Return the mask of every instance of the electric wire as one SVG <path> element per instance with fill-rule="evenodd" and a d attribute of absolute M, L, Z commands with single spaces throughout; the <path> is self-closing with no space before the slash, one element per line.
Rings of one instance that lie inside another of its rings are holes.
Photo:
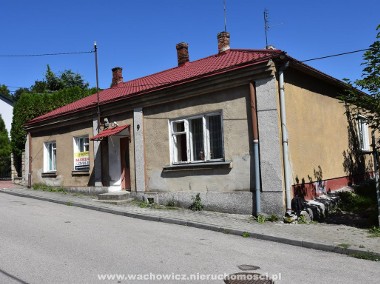
<path fill-rule="evenodd" d="M 318 60 L 334 57 L 356 53 L 370 50 L 370 48 L 365 48 L 367 49 L 362 49 L 353 51 L 340 53 L 338 54 L 330 55 L 319 57 L 309 59 L 305 60 L 301 60 L 300 62 L 306 62 Z"/>
<path fill-rule="evenodd" d="M 0 57 L 37 57 L 50 56 L 69 55 L 87 54 L 94 53 L 94 51 L 80 51 L 76 52 L 62 52 L 52 53 L 34 54 L 0 54 Z"/>

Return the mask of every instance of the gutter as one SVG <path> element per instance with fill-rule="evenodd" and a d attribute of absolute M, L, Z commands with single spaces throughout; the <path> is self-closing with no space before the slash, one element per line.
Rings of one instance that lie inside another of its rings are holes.
<path fill-rule="evenodd" d="M 289 65 L 289 61 L 285 62 L 278 70 L 279 78 L 280 102 L 281 125 L 282 139 L 282 143 L 284 171 L 284 175 L 286 207 L 286 212 L 289 213 L 291 212 L 291 200 L 290 187 L 289 172 L 290 174 L 289 161 L 288 138 L 286 118 L 285 96 L 284 79 L 284 73 L 285 69 L 287 69 Z"/>

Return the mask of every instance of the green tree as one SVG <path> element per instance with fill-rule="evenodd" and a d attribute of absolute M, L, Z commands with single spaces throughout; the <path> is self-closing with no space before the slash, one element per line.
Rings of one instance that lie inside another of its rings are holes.
<path fill-rule="evenodd" d="M 14 155 L 15 165 L 16 169 L 20 174 L 21 164 L 21 159 L 22 153 L 25 147 L 26 137 L 26 133 L 23 127 L 25 123 L 34 118 L 60 107 L 80 99 L 93 93 L 93 89 L 83 89 L 77 86 L 75 87 L 62 89 L 55 92 L 43 93 L 24 92 L 14 105 L 11 135 L 11 139 L 12 151 Z"/>
<path fill-rule="evenodd" d="M 13 97 L 10 92 L 7 86 L 3 84 L 0 84 L 0 94 L 9 99 L 12 101 L 13 101 Z"/>
<path fill-rule="evenodd" d="M 85 82 L 81 75 L 70 70 L 66 70 L 62 72 L 59 76 L 54 73 L 51 69 L 49 65 L 47 65 L 47 69 L 45 73 L 45 79 L 41 81 L 35 81 L 35 84 L 31 87 L 31 91 L 36 93 L 53 92 L 67 88 L 78 87 L 84 90 L 88 89 L 89 83 Z"/>
<path fill-rule="evenodd" d="M 11 163 L 11 147 L 7 130 L 6 129 L 5 124 L 2 118 L 1 113 L 0 115 L 0 177 L 10 177 Z"/>
<path fill-rule="evenodd" d="M 13 97 L 14 102 L 17 102 L 23 93 L 28 93 L 31 91 L 27 88 L 20 88 L 18 89 L 14 92 Z"/>
<path fill-rule="evenodd" d="M 353 82 L 346 80 L 350 87 L 345 94 L 341 98 L 349 107 L 350 110 L 354 115 L 361 114 L 365 116 L 370 127 L 374 129 L 380 129 L 380 24 L 376 30 L 378 31 L 375 42 L 370 45 L 369 49 L 365 52 L 363 57 L 364 61 L 362 64 L 364 66 L 362 74 L 362 78 Z M 358 89 L 364 91 L 359 93 Z"/>

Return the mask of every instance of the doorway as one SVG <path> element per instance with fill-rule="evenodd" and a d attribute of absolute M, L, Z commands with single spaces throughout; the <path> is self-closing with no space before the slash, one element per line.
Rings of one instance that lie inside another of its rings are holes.
<path fill-rule="evenodd" d="M 120 139 L 120 143 L 121 173 L 121 189 L 130 191 L 131 190 L 130 171 L 130 167 L 129 146 L 129 137 L 125 137 Z"/>

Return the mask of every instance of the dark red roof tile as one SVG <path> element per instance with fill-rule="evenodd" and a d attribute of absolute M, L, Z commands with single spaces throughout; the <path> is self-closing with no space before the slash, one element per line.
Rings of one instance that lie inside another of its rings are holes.
<path fill-rule="evenodd" d="M 119 133 L 130 126 L 131 125 L 124 125 L 122 126 L 118 126 L 104 130 L 98 134 L 91 138 L 89 139 L 92 140 L 100 140 L 102 138 L 118 134 Z"/>
<path fill-rule="evenodd" d="M 182 84 L 202 78 L 226 72 L 243 67 L 260 63 L 270 59 L 283 53 L 281 50 L 254 50 L 230 49 L 225 52 L 187 63 L 182 66 L 173 68 L 147 76 L 121 83 L 111 88 L 99 92 L 99 101 L 100 105 L 149 92 Z M 43 121 L 71 113 L 77 112 L 92 108 L 97 105 L 97 94 L 92 95 L 51 111 L 28 122 L 27 125 L 31 125 Z"/>

